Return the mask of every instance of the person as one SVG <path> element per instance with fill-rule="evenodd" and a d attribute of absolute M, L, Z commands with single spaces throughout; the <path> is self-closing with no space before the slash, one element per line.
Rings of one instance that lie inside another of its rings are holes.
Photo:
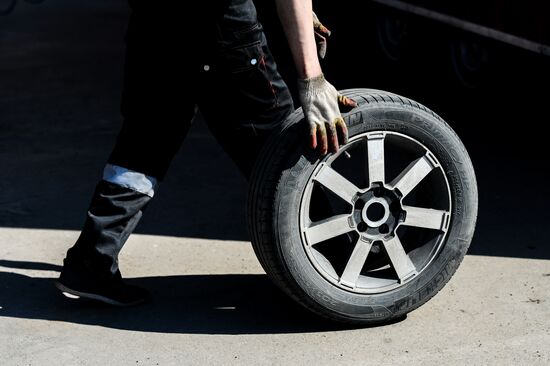
<path fill-rule="evenodd" d="M 67 297 L 84 297 L 119 306 L 133 305 L 146 301 L 149 297 L 147 290 L 124 283 L 119 269 L 118 254 L 142 216 L 188 131 L 197 106 L 215 137 L 246 177 L 250 176 L 254 162 L 266 140 L 295 109 L 287 86 L 281 77 L 269 48 L 252 0 L 223 0 L 183 2 L 160 1 L 153 4 L 144 0 L 130 0 L 131 13 L 126 36 L 125 70 L 121 106 L 123 124 L 112 152 L 103 171 L 103 178 L 97 183 L 80 236 L 67 253 L 60 276 L 55 284 Z M 325 51 L 323 44 L 328 32 L 313 14 L 311 0 L 275 0 L 278 13 L 287 38 L 299 78 L 298 91 L 309 128 L 309 145 L 323 154 L 336 151 L 347 139 L 347 128 L 339 110 L 339 103 L 353 107 L 355 102 L 339 95 L 334 87 L 324 78 L 318 56 Z M 321 45 L 317 48 L 315 34 Z"/>

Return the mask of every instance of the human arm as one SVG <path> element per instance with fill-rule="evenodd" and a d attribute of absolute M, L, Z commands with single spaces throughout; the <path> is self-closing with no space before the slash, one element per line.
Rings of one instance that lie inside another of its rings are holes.
<path fill-rule="evenodd" d="M 352 107 L 356 105 L 352 100 L 339 96 L 335 88 L 324 78 L 318 57 L 313 28 L 314 20 L 311 0 L 276 0 L 277 9 L 284 29 L 295 64 L 299 79 L 298 84 L 299 93 L 306 118 L 309 124 L 309 136 L 310 146 L 314 149 L 318 148 L 323 155 L 328 151 L 335 152 L 339 149 L 339 144 L 346 144 L 348 134 L 346 125 L 341 116 L 338 105 L 339 101 L 347 106 Z"/>

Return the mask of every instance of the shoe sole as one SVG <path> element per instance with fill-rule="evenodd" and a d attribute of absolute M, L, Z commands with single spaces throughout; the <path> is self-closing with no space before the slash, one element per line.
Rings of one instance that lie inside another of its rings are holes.
<path fill-rule="evenodd" d="M 137 300 L 133 302 L 127 303 L 123 303 L 101 295 L 74 290 L 64 285 L 58 281 L 55 281 L 55 286 L 61 291 L 63 295 L 69 298 L 74 299 L 84 298 L 99 301 L 111 305 L 119 307 L 126 307 L 138 305 L 146 302 L 148 299 Z"/>

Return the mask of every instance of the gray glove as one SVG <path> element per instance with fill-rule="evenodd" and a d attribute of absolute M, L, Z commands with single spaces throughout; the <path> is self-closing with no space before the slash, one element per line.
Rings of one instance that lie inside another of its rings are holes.
<path fill-rule="evenodd" d="M 324 26 L 320 21 L 315 12 L 313 12 L 313 22 L 315 38 L 317 46 L 318 54 L 319 58 L 323 59 L 326 55 L 327 47 L 327 38 L 331 35 L 331 31 Z"/>
<path fill-rule="evenodd" d="M 325 79 L 323 73 L 319 76 L 308 79 L 298 79 L 298 86 L 299 95 L 306 119 L 309 124 L 309 135 L 311 148 L 315 149 L 319 148 L 322 155 L 326 154 L 329 150 L 334 153 L 338 151 L 340 144 L 347 144 L 348 133 L 346 124 L 342 117 L 339 109 L 339 105 L 352 108 L 357 106 L 356 102 L 344 96 L 339 95 L 338 91 Z"/>

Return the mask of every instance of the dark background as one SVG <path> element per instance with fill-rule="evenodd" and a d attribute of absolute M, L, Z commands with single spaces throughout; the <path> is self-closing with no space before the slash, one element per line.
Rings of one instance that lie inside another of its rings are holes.
<path fill-rule="evenodd" d="M 333 31 L 324 68 L 327 78 L 338 88 L 364 87 L 388 90 L 412 98 L 434 110 L 450 123 L 463 140 L 471 155 L 478 177 L 480 204 L 478 227 L 470 250 L 471 254 L 550 259 L 548 207 L 550 201 L 548 183 L 550 158 L 545 130 L 548 123 L 549 58 L 493 42 L 485 43 L 489 56 L 482 73 L 474 82 L 478 87 L 465 87 L 454 75 L 449 55 L 450 41 L 465 36 L 439 24 L 414 20 L 408 30 L 409 39 L 398 62 L 387 60 L 379 45 L 376 29 L 381 12 L 364 1 L 319 2 L 316 12 Z M 91 195 L 121 124 L 119 102 L 123 70 L 123 38 L 128 17 L 126 0 L 48 0 L 40 4 L 19 1 L 11 14 L 0 17 L 0 190 L 0 227 L 80 230 Z M 246 182 L 218 146 L 203 123 L 197 120 L 138 230 L 140 233 L 248 241 L 244 218 Z M 292 86 L 294 77 L 285 41 L 269 1 L 257 1 L 274 53 L 285 77 Z M 8 1 L 0 0 L 0 10 Z"/>

